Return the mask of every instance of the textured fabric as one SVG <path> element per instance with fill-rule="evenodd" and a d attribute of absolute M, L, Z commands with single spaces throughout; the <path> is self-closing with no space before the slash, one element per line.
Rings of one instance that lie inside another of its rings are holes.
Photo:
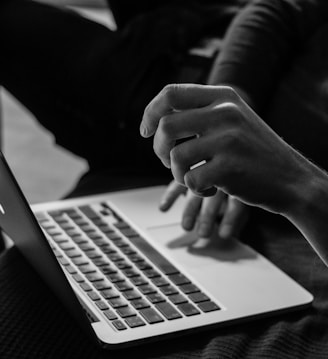
<path fill-rule="evenodd" d="M 5 253 L 0 258 L 0 358 L 138 358 L 205 358 L 236 359 L 247 358 L 288 358 L 326 359 L 328 351 L 328 271 L 303 238 L 280 219 L 257 212 L 256 217 L 261 226 L 251 223 L 245 236 L 250 242 L 282 269 L 313 293 L 315 297 L 313 306 L 307 309 L 267 319 L 262 319 L 248 323 L 234 325 L 198 334 L 149 345 L 139 345 L 136 349 L 106 352 L 97 349 L 87 338 L 56 298 L 43 283 L 14 247 Z"/>

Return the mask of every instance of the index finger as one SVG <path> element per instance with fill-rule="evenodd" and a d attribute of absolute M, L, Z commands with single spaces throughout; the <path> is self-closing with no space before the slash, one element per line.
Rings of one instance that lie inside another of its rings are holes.
<path fill-rule="evenodd" d="M 165 87 L 149 104 L 145 109 L 142 121 L 140 127 L 140 134 L 144 137 L 151 137 L 155 132 L 159 122 L 162 117 L 171 113 L 174 111 L 204 107 L 221 98 L 225 101 L 230 99 L 232 94 L 236 95 L 232 88 L 225 86 L 213 86 L 193 84 L 173 84 Z"/>

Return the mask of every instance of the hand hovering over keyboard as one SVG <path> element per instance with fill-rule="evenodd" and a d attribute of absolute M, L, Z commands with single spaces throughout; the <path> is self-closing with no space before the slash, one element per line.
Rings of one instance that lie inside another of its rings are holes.
<path fill-rule="evenodd" d="M 328 242 L 326 234 L 328 230 L 328 176 L 281 139 L 242 99 L 232 88 L 224 86 L 207 86 L 187 84 L 166 86 L 151 102 L 146 108 L 140 128 L 143 137 L 154 136 L 154 151 L 166 167 L 170 168 L 175 179 L 179 184 L 187 186 L 194 194 L 201 196 L 214 196 L 218 189 L 238 199 L 245 204 L 254 205 L 275 213 L 279 213 L 285 216 L 300 230 L 328 266 Z"/>
<path fill-rule="evenodd" d="M 214 196 L 203 198 L 194 194 L 184 186 L 173 180 L 169 185 L 166 190 L 160 201 L 160 210 L 167 211 L 173 204 L 180 195 L 186 195 L 186 202 L 182 218 L 182 227 L 188 231 L 196 228 L 197 236 L 207 238 L 211 237 L 214 231 L 218 231 L 217 235 L 222 239 L 228 239 L 234 237 L 238 237 L 246 222 L 248 217 L 248 207 L 234 197 L 230 196 L 219 190 Z"/>

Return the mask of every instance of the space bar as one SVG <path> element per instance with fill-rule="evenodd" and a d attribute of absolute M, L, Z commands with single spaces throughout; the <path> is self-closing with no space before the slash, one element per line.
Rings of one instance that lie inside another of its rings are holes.
<path fill-rule="evenodd" d="M 134 236 L 129 238 L 131 242 L 132 243 L 151 261 L 165 274 L 168 275 L 174 274 L 179 272 L 167 259 L 156 250 L 143 238 L 139 236 Z"/>

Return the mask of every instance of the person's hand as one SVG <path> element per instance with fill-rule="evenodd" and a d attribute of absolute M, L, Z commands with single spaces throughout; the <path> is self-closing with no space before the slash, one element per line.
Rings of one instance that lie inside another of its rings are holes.
<path fill-rule="evenodd" d="M 232 88 L 223 86 L 207 86 L 187 84 L 166 86 L 151 102 L 146 108 L 140 128 L 141 136 L 148 137 L 154 135 L 154 150 L 165 166 L 170 168 L 176 181 L 181 184 L 185 185 L 197 195 L 206 196 L 214 195 L 218 188 L 248 204 L 258 206 L 274 212 L 287 212 L 290 205 L 296 205 L 295 200 L 300 182 L 309 180 L 306 159 L 294 150 L 260 119 L 258 115 L 244 102 Z"/>
<path fill-rule="evenodd" d="M 248 207 L 237 199 L 227 195 L 223 191 L 218 191 L 214 196 L 203 198 L 195 195 L 184 186 L 173 180 L 168 186 L 161 199 L 159 208 L 163 211 L 168 211 L 180 195 L 187 195 L 186 202 L 182 217 L 182 226 L 185 230 L 189 231 L 196 228 L 197 235 L 201 238 L 210 238 L 214 231 L 218 231 L 218 236 L 222 239 L 229 239 L 233 237 L 238 237 L 246 222 L 248 217 Z"/>

